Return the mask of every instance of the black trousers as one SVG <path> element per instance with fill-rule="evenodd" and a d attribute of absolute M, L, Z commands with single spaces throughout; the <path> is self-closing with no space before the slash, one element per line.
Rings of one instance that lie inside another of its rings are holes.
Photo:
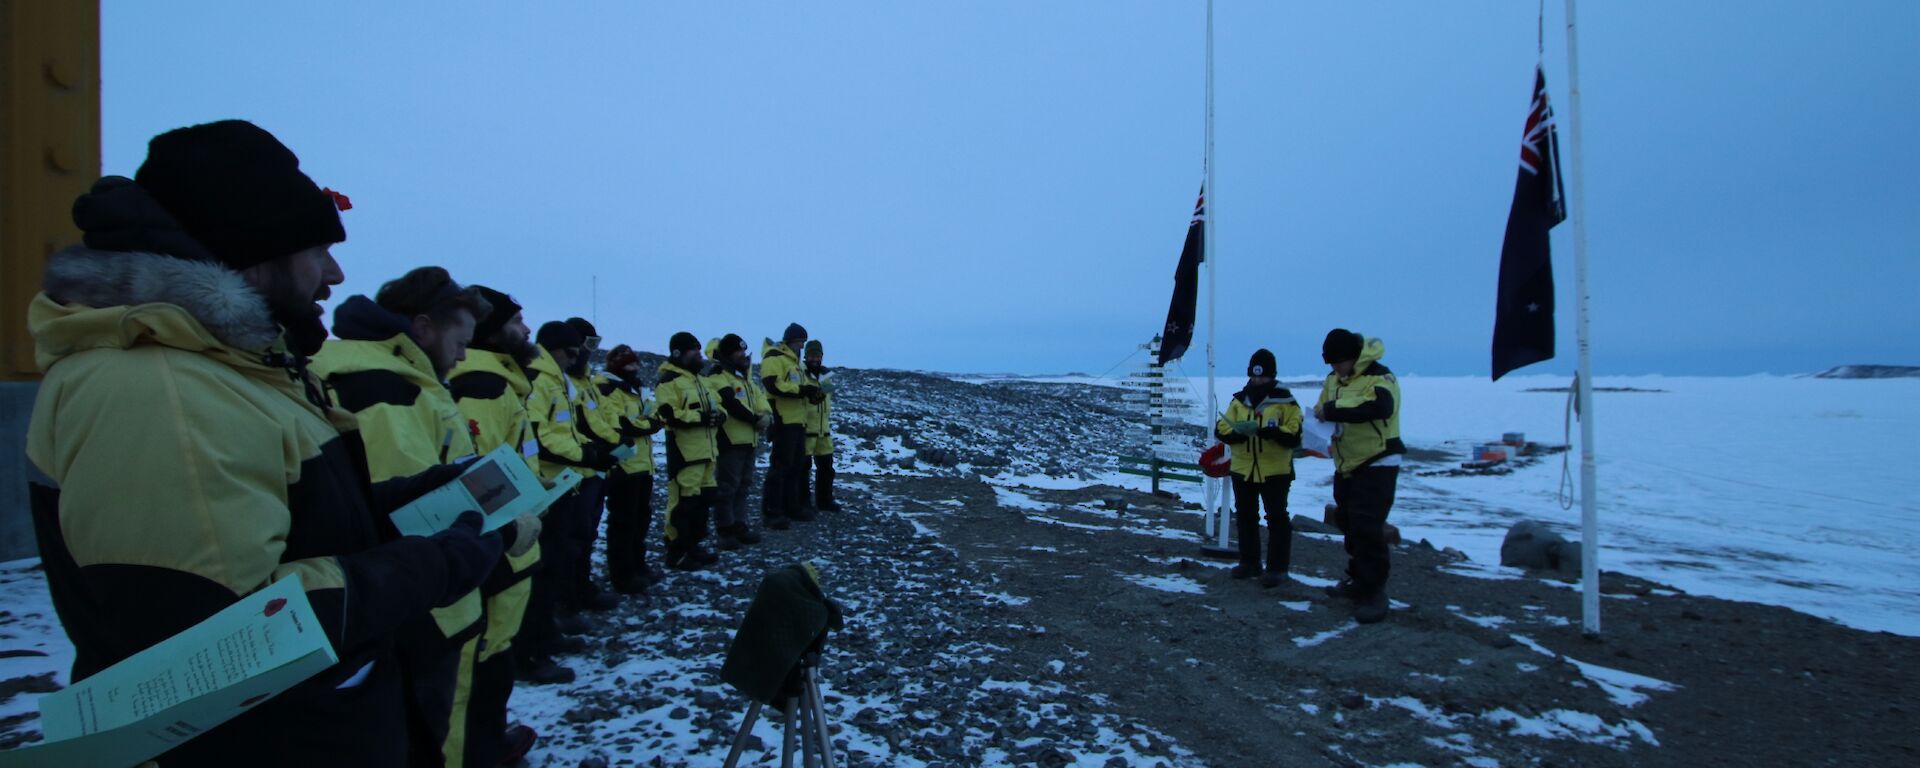
<path fill-rule="evenodd" d="M 748 510 L 749 488 L 755 469 L 754 465 L 756 446 L 749 445 L 730 445 L 720 448 L 716 460 L 716 485 L 712 507 L 714 526 L 717 531 L 730 531 L 736 526 L 749 524 Z"/>
<path fill-rule="evenodd" d="M 607 480 L 607 517 L 606 528 L 608 576 L 616 583 L 646 574 L 646 541 L 653 519 L 652 501 L 654 480 L 651 472 L 631 474 L 616 469 Z"/>
<path fill-rule="evenodd" d="M 516 634 L 511 651 L 522 664 L 552 656 L 559 634 L 555 619 L 562 592 L 566 590 L 572 565 L 573 541 L 572 527 L 577 491 L 556 501 L 543 517 L 543 525 L 539 538 L 542 553 L 540 570 L 533 576 L 527 607 L 520 631 Z"/>
<path fill-rule="evenodd" d="M 581 481 L 576 498 L 578 502 L 573 523 L 571 543 L 572 549 L 568 572 L 569 582 L 563 593 L 562 606 L 578 607 L 600 591 L 591 576 L 593 549 L 598 539 L 607 496 L 607 476 L 600 475 Z"/>
<path fill-rule="evenodd" d="M 1348 477 L 1334 477 L 1334 499 L 1341 516 L 1345 548 L 1349 558 L 1347 572 L 1359 597 L 1370 597 L 1384 589 L 1390 576 L 1390 555 L 1385 533 L 1385 525 L 1395 497 L 1399 467 L 1370 466 L 1354 470 Z"/>
<path fill-rule="evenodd" d="M 667 518 L 663 529 L 669 561 L 676 555 L 696 548 L 707 536 L 709 524 L 709 510 L 714 498 L 713 488 L 697 481 L 703 471 L 712 472 L 711 459 L 691 463 L 680 460 L 670 453 L 668 459 L 667 470 L 669 486 Z"/>
<path fill-rule="evenodd" d="M 1267 527 L 1265 568 L 1268 572 L 1286 574 L 1290 564 L 1292 533 L 1288 503 L 1292 477 L 1272 478 L 1257 484 L 1233 475 L 1232 484 L 1235 500 L 1235 515 L 1241 564 L 1256 568 L 1261 566 L 1260 513 L 1264 503 Z"/>
<path fill-rule="evenodd" d="M 770 463 L 762 493 L 762 513 L 765 518 L 791 517 L 803 501 L 802 489 L 806 481 L 805 446 L 807 436 L 805 426 L 798 424 L 777 424 L 771 430 L 771 447 Z"/>
<path fill-rule="evenodd" d="M 833 493 L 832 486 L 835 475 L 833 463 L 833 453 L 811 456 L 814 481 L 812 487 L 812 497 L 816 506 L 824 508 L 833 502 Z"/>
<path fill-rule="evenodd" d="M 493 766 L 498 764 L 505 748 L 503 739 L 508 723 L 508 702 L 513 689 L 515 667 L 512 652 L 497 654 L 485 661 L 475 663 L 472 674 L 463 753 L 465 766 Z"/>
<path fill-rule="evenodd" d="M 666 547 L 669 557 L 695 548 L 705 540 L 709 523 L 709 508 L 714 497 L 710 489 L 699 493 L 680 496 L 668 511 L 668 523 L 674 535 L 666 539 Z"/>

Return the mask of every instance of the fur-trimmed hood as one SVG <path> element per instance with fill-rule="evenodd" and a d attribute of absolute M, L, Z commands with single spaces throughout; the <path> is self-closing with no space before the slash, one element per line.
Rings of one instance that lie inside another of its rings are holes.
<path fill-rule="evenodd" d="M 217 346 L 258 353 L 277 346 L 283 331 L 273 319 L 264 297 L 254 290 L 237 271 L 218 263 L 194 261 L 151 253 L 98 250 L 74 245 L 50 256 L 43 281 L 43 291 L 30 308 L 29 326 L 36 343 L 36 360 L 43 371 L 64 356 L 88 349 L 131 347 L 148 342 L 194 351 L 207 351 Z"/>

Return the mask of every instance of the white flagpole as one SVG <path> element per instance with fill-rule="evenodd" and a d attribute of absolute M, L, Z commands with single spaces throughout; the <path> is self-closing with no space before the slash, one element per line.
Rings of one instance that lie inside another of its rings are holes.
<path fill-rule="evenodd" d="M 1601 632 L 1598 551 L 1596 464 L 1594 441 L 1593 377 L 1590 353 L 1589 300 L 1587 276 L 1587 244 L 1582 143 L 1581 94 L 1578 65 L 1575 0 L 1565 0 L 1568 55 L 1569 113 L 1571 172 L 1568 185 L 1573 225 L 1577 312 L 1576 327 L 1578 351 L 1577 404 L 1581 429 L 1581 466 L 1583 633 L 1597 637 Z"/>
<path fill-rule="evenodd" d="M 1208 277 L 1207 398 L 1209 413 L 1217 416 L 1219 411 L 1215 381 L 1215 335 L 1216 321 L 1215 300 L 1217 245 L 1214 222 L 1218 214 L 1218 203 L 1215 190 L 1214 131 L 1213 0 L 1207 0 L 1206 54 L 1204 180 L 1203 257 Z M 1208 514 L 1218 517 L 1217 540 L 1218 547 L 1225 550 L 1229 543 L 1229 527 L 1224 500 L 1225 492 L 1215 496 L 1222 501 L 1217 510 L 1209 509 Z M 1224 486 L 1224 481 L 1213 480 Z"/>

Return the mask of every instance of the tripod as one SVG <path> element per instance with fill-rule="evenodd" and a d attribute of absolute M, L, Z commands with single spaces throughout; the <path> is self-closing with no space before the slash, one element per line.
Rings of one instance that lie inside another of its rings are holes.
<path fill-rule="evenodd" d="M 804 768 L 835 768 L 830 730 L 820 689 L 818 672 L 819 650 L 813 650 L 805 654 L 791 674 L 788 686 L 784 692 L 782 731 L 782 768 L 792 768 L 796 743 L 800 744 Z M 725 768 L 736 768 L 747 738 L 761 713 L 763 704 L 757 700 L 752 702 L 737 733 L 725 763 Z"/>

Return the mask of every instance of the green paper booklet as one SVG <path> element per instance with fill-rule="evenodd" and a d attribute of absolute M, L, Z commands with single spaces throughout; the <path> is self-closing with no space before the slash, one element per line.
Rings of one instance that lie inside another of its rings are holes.
<path fill-rule="evenodd" d="M 402 535 L 427 536 L 449 528 L 461 513 L 472 510 L 484 514 L 483 531 L 492 531 L 508 524 L 523 514 L 541 512 L 583 479 L 570 469 L 555 479 L 552 491 L 546 488 L 514 447 L 504 444 L 473 463 L 460 477 L 392 513 L 389 517 Z"/>
<path fill-rule="evenodd" d="M 39 698 L 44 742 L 0 753 L 0 767 L 38 765 L 133 766 L 154 757 L 238 715 L 337 663 L 337 658 L 311 608 L 297 573 L 247 596 L 196 625 L 63 690 Z"/>

